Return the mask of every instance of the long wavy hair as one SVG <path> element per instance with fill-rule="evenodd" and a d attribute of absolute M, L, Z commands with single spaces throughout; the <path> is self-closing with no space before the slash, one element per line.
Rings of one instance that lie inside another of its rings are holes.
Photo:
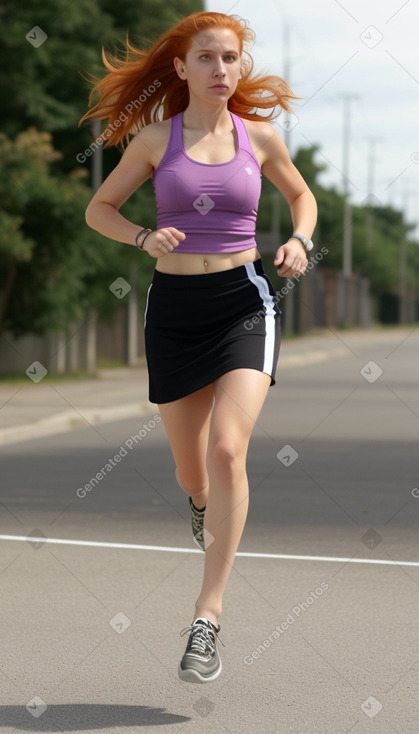
<path fill-rule="evenodd" d="M 90 95 L 89 105 L 99 96 L 98 100 L 80 120 L 80 124 L 89 119 L 108 120 L 107 127 L 100 137 L 105 141 L 105 147 L 116 146 L 148 124 L 169 118 L 186 109 L 189 103 L 188 81 L 179 79 L 172 60 L 177 56 L 183 61 L 190 46 L 192 37 L 201 32 L 213 29 L 229 29 L 237 35 L 242 62 L 241 75 L 236 90 L 228 102 L 228 109 L 239 116 L 251 120 L 273 120 L 281 110 L 291 111 L 290 101 L 297 98 L 288 85 L 280 76 L 253 74 L 254 62 L 247 48 L 254 42 L 255 35 L 244 20 L 236 16 L 204 11 L 187 16 L 161 36 L 148 50 L 141 50 L 135 47 L 127 40 L 124 47 L 125 59 L 108 53 L 102 49 L 103 62 L 109 72 L 101 79 L 89 78 L 94 85 Z M 270 110 L 269 114 L 259 115 L 258 109 Z"/>

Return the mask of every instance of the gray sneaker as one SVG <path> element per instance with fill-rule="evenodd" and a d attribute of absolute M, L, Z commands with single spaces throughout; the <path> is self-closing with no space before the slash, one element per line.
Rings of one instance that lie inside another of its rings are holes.
<path fill-rule="evenodd" d="M 205 552 L 204 531 L 204 522 L 205 508 L 198 510 L 193 504 L 192 499 L 189 495 L 189 501 L 191 513 L 191 521 L 193 537 L 195 543 Z"/>
<path fill-rule="evenodd" d="M 197 618 L 191 627 L 183 629 L 180 634 L 182 636 L 190 630 L 190 634 L 186 649 L 178 668 L 178 674 L 180 679 L 187 682 L 196 683 L 205 683 L 214 680 L 221 673 L 222 665 L 216 646 L 217 635 L 220 630 L 220 626 L 216 627 L 213 623 L 204 618 Z"/>

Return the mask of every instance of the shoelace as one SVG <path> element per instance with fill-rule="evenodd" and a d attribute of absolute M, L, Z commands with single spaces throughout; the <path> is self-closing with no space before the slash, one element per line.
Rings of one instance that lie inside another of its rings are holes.
<path fill-rule="evenodd" d="M 195 518 L 197 517 L 193 515 L 192 522 L 194 534 L 195 535 L 199 533 L 203 533 L 203 530 L 202 519 Z"/>
<path fill-rule="evenodd" d="M 192 514 L 192 522 L 194 533 L 195 534 L 204 532 L 203 531 L 203 514 L 198 514 L 195 509 L 195 508 L 191 506 Z"/>
<path fill-rule="evenodd" d="M 198 624 L 185 628 L 180 632 L 180 636 L 182 636 L 188 632 L 192 632 L 192 639 L 190 643 L 190 648 L 202 654 L 205 654 L 208 646 L 212 652 L 215 646 L 215 634 L 217 634 L 219 640 L 223 646 L 225 646 L 218 634 L 204 625 Z"/>

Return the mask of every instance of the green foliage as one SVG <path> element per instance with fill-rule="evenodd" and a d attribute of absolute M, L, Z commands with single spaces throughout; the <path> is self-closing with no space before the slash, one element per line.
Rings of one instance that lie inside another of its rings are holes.
<path fill-rule="evenodd" d="M 10 138 L 31 126 L 53 133 L 53 145 L 63 153 L 59 168 L 69 172 L 76 164 L 76 155 L 89 146 L 93 139 L 89 123 L 78 129 L 78 122 L 87 109 L 90 86 L 86 80 L 89 75 L 102 76 L 105 71 L 101 57 L 102 47 L 112 52 L 117 50 L 128 35 L 133 44 L 143 45 L 155 39 L 183 16 L 204 9 L 202 0 L 176 0 L 176 4 L 166 0 L 90 0 L 27 0 L 20 2 L 13 0 L 2 0 L 0 7 L 0 68 L 7 70 L 0 89 L 0 104 L 2 111 L 1 128 Z M 26 40 L 26 35 L 34 26 L 39 26 L 49 37 L 37 49 Z M 107 157 L 109 164 L 104 174 L 115 166 L 119 156 L 117 150 Z"/>
<path fill-rule="evenodd" d="M 84 315 L 88 308 L 94 307 L 102 318 L 108 318 L 121 303 L 109 290 L 109 286 L 119 275 L 128 280 L 133 258 L 142 258 L 139 279 L 140 290 L 144 294 L 153 268 L 152 259 L 131 247 L 108 240 L 89 229 L 85 224 L 84 213 L 91 196 L 89 158 L 87 165 L 80 166 L 75 157 L 90 145 L 93 138 L 90 124 L 78 129 L 78 121 L 87 109 L 90 87 L 86 80 L 87 75 L 101 76 L 104 70 L 101 58 L 102 47 L 114 52 L 128 36 L 134 44 L 142 45 L 155 38 L 185 15 L 203 9 L 202 0 L 177 0 L 176 4 L 162 0 L 120 0 L 116 3 L 105 0 L 25 0 L 24 4 L 11 0 L 2 0 L 0 7 L 0 63 L 5 72 L 0 90 L 1 117 L 0 126 L 0 329 L 7 328 L 16 336 L 64 328 Z M 150 184 L 146 184 L 123 208 L 123 213 L 144 226 L 155 226 L 154 201 Z M 25 38 L 34 26 L 39 26 L 48 38 L 36 48 Z M 120 156 L 119 151 L 105 151 L 104 156 L 104 176 L 114 167 Z"/>
<path fill-rule="evenodd" d="M 108 318 L 122 303 L 109 290 L 109 286 L 119 275 L 128 280 L 139 266 L 138 283 L 143 304 L 155 261 L 134 248 L 108 240 L 89 229 L 85 224 L 84 211 L 91 196 L 90 173 L 91 157 L 81 166 L 75 157 L 89 146 L 93 138 L 90 123 L 78 129 L 78 121 L 87 108 L 90 87 L 85 78 L 89 73 L 99 77 L 104 71 L 101 56 L 102 47 L 116 52 L 127 36 L 135 45 L 146 46 L 184 16 L 205 8 L 202 0 L 100 0 L 24 0 L 2 0 L 0 7 L 0 65 L 5 70 L 0 91 L 1 117 L 0 126 L 0 329 L 6 327 L 16 335 L 62 329 L 83 316 L 89 308 L 96 308 L 100 318 Z M 400 212 L 390 207 L 372 209 L 372 236 L 368 234 L 368 212 L 360 207 L 353 207 L 354 270 L 368 276 L 375 294 L 397 293 L 400 241 L 409 236 L 410 228 Z M 320 186 L 318 179 L 325 167 L 316 160 L 316 147 L 299 149 L 294 161 L 315 195 L 319 205 L 319 220 L 315 235 L 316 245 L 326 245 L 330 253 L 319 266 L 341 268 L 343 196 L 334 189 Z M 282 237 L 288 236 L 292 226 L 288 205 L 265 178 L 258 217 L 258 229 L 270 231 L 274 204 L 279 206 Z M 156 227 L 156 208 L 151 182 L 147 182 L 121 209 L 123 215 L 142 226 Z M 408 240 L 408 287 L 418 289 L 419 260 L 417 243 Z M 25 36 L 35 26 L 39 26 L 49 37 L 36 49 Z M 121 156 L 117 150 L 103 152 L 104 177 L 115 165 Z"/>
<path fill-rule="evenodd" d="M 373 295 L 397 294 L 399 286 L 400 250 L 402 239 L 407 240 L 408 258 L 408 286 L 410 290 L 419 290 L 419 244 L 408 237 L 413 227 L 404 220 L 403 213 L 388 206 L 369 208 L 354 205 L 352 209 L 353 247 L 353 271 L 369 278 Z M 325 188 L 318 183 L 318 177 L 325 169 L 324 164 L 318 164 L 315 159 L 317 148 L 313 146 L 308 148 L 300 148 L 294 159 L 294 163 L 312 190 L 318 205 L 318 221 L 313 238 L 317 248 L 324 246 L 330 251 L 318 266 L 342 270 L 344 196 L 334 188 Z M 272 184 L 264 179 L 260 206 L 258 216 L 258 229 L 270 231 L 273 212 L 273 198 L 275 190 Z M 281 196 L 279 200 L 281 236 L 283 242 L 291 231 L 292 223 L 288 205 Z"/>
<path fill-rule="evenodd" d="M 85 70 L 95 73 L 100 72 L 100 53 L 102 43 L 112 42 L 112 18 L 100 10 L 100 3 L 85 0 L 69 3 L 65 0 L 30 0 L 18 4 L 12 0 L 3 0 L 0 11 L 0 66 L 8 72 L 2 87 L 0 101 L 3 112 L 2 128 L 10 136 L 31 126 L 52 132 L 61 130 L 73 133 L 83 110 L 86 93 L 86 83 L 80 74 Z M 37 48 L 26 40 L 26 35 L 34 26 L 39 26 L 48 36 L 47 40 Z"/>
<path fill-rule="evenodd" d="M 13 142 L 3 134 L 0 135 L 0 221 L 2 225 L 0 244 L 1 288 L 3 297 L 1 317 L 5 326 L 17 336 L 29 332 L 41 334 L 47 329 L 62 329 L 71 321 L 81 317 L 92 302 L 91 295 L 85 286 L 84 278 L 97 271 L 103 258 L 100 248 L 100 237 L 87 229 L 81 216 L 89 200 L 89 191 L 85 183 L 85 172 L 76 171 L 72 176 L 57 173 L 53 168 L 59 155 L 52 147 L 50 133 L 40 133 L 32 128 L 20 133 Z"/>
<path fill-rule="evenodd" d="M 127 34 L 132 42 L 142 46 L 150 42 L 154 42 L 160 35 L 178 22 L 184 17 L 190 14 L 204 9 L 204 3 L 197 0 L 158 0 L 141 0 L 133 4 L 132 0 L 118 0 L 118 4 L 112 0 L 101 0 L 101 7 L 103 11 L 112 17 L 114 25 L 118 30 L 120 39 L 124 41 Z"/>
<path fill-rule="evenodd" d="M 297 168 L 310 188 L 314 188 L 317 184 L 319 175 L 324 172 L 327 168 L 326 164 L 322 163 L 318 163 L 315 159 L 315 154 L 317 150 L 315 146 L 311 146 L 307 148 L 301 148 L 297 151 L 293 161 L 294 164 Z"/>

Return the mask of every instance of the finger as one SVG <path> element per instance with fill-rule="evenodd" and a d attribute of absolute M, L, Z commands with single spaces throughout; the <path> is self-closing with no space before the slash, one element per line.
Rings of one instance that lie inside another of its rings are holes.
<path fill-rule="evenodd" d="M 182 241 L 186 238 L 186 234 L 183 232 L 173 227 L 168 229 L 171 235 L 175 237 L 177 242 L 181 242 Z"/>
<path fill-rule="evenodd" d="M 286 254 L 282 251 L 278 251 L 281 253 L 278 255 L 277 255 L 274 261 L 274 264 L 277 266 L 281 266 L 283 263 L 285 255 Z"/>
<path fill-rule="evenodd" d="M 277 273 L 282 277 L 294 277 L 292 278 L 298 277 L 305 272 L 305 267 L 299 264 L 293 263 L 291 267 L 290 267 L 285 264 L 281 267 L 277 269 Z"/>
<path fill-rule="evenodd" d="M 159 246 L 163 245 L 164 247 L 169 246 L 173 249 L 174 247 L 178 245 L 178 242 L 168 229 L 166 230 L 162 229 L 157 232 L 157 241 Z"/>
<path fill-rule="evenodd" d="M 287 270 L 282 269 L 278 269 L 277 272 L 279 276 L 288 278 L 289 277 L 293 277 L 293 271 L 286 269 Z"/>
<path fill-rule="evenodd" d="M 178 231 L 173 228 L 171 228 L 167 230 L 165 234 L 166 240 L 173 247 L 177 247 L 178 245 L 185 237 L 180 237 L 181 233 L 177 234 Z"/>
<path fill-rule="evenodd" d="M 296 268 L 294 266 L 294 262 L 289 260 L 291 259 L 286 257 L 283 261 L 280 266 L 280 270 L 282 275 L 287 276 L 294 272 Z"/>
<path fill-rule="evenodd" d="M 293 274 L 293 278 L 295 273 L 300 274 L 305 271 L 305 266 L 307 261 L 302 260 L 298 257 L 296 257 L 291 260 L 291 258 L 287 261 L 285 259 L 284 265 L 288 265 L 288 271 Z"/>

